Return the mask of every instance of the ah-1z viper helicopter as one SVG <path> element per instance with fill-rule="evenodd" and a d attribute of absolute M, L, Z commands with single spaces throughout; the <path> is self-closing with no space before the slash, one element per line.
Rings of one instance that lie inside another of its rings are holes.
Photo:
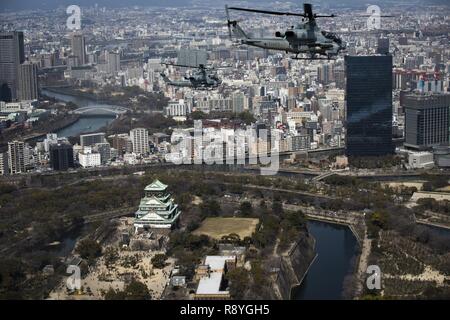
<path fill-rule="evenodd" d="M 227 21 L 230 37 L 231 38 L 232 32 L 238 39 L 239 43 L 257 47 L 294 53 L 295 55 L 294 59 L 323 59 L 325 58 L 316 58 L 316 55 L 327 57 L 325 59 L 330 59 L 346 48 L 345 44 L 336 34 L 320 30 L 316 23 L 316 18 L 329 17 L 335 17 L 335 15 L 320 15 L 313 13 L 311 4 L 304 4 L 304 13 L 282 12 L 232 7 L 225 6 Z M 237 20 L 230 20 L 229 14 L 229 10 L 261 13 L 265 14 L 291 16 L 301 16 L 303 22 L 306 18 L 306 22 L 299 24 L 288 29 L 284 33 L 278 32 L 275 33 L 275 38 L 252 38 L 247 35 L 238 24 Z M 298 54 L 308 54 L 310 58 L 298 58 Z"/>
<path fill-rule="evenodd" d="M 170 80 L 163 72 L 161 75 L 164 81 L 168 84 L 173 86 L 184 87 L 188 87 L 196 89 L 210 89 L 218 87 L 222 82 L 217 76 L 217 74 L 210 72 L 211 68 L 204 66 L 206 65 L 200 64 L 197 66 L 192 66 L 176 64 L 171 64 L 163 63 L 164 65 L 171 66 L 185 67 L 189 68 L 193 68 L 197 69 L 193 74 L 189 76 L 184 76 L 185 80 Z"/>

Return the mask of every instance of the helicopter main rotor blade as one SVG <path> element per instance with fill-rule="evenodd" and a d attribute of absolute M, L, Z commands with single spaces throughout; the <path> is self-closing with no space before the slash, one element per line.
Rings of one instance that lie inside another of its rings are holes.
<path fill-rule="evenodd" d="M 372 15 L 351 15 L 354 17 L 384 17 L 393 18 L 397 16 L 387 15 L 374 15 L 376 16 Z"/>
<path fill-rule="evenodd" d="M 327 15 L 318 15 L 314 14 L 314 17 L 317 18 L 328 18 L 328 17 L 332 18 L 337 17 L 335 14 Z"/>
<path fill-rule="evenodd" d="M 186 67 L 191 68 L 191 66 L 185 65 L 176 64 L 168 63 L 160 63 L 163 65 L 169 66 L 182 67 Z"/>
<path fill-rule="evenodd" d="M 249 12 L 261 13 L 265 14 L 278 15 L 293 16 L 297 16 L 306 17 L 306 15 L 302 13 L 283 12 L 264 10 L 253 9 L 234 7 L 228 7 L 229 10 L 233 10 Z"/>

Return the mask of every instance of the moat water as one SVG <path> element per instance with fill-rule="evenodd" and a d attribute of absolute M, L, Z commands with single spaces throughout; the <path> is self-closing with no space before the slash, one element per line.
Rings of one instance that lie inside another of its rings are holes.
<path fill-rule="evenodd" d="M 315 221 L 310 221 L 307 223 L 309 231 L 316 240 L 316 250 L 317 256 L 314 262 L 311 266 L 301 285 L 293 291 L 293 300 L 309 300 L 313 299 L 328 300 L 334 300 L 346 298 L 343 296 L 346 277 L 350 276 L 354 271 L 358 250 L 358 244 L 356 239 L 350 229 L 346 226 Z"/>
<path fill-rule="evenodd" d="M 111 113 L 111 114 L 106 113 L 104 114 L 92 116 L 88 115 L 82 115 L 79 120 L 68 126 L 62 129 L 57 131 L 58 137 L 66 137 L 75 136 L 86 133 L 94 132 L 109 124 L 116 118 L 115 114 Z M 75 103 L 78 107 L 87 107 L 87 106 L 95 108 L 114 107 L 116 106 L 112 105 L 99 103 L 94 100 L 65 94 L 57 93 L 43 89 L 41 92 L 47 96 L 52 97 L 58 100 L 66 102 L 71 102 Z"/>

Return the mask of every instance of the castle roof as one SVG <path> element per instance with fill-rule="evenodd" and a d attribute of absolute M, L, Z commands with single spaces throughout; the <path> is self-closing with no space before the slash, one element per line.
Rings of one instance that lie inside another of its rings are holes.
<path fill-rule="evenodd" d="M 141 201 L 143 202 L 147 205 L 153 207 L 165 207 L 168 205 L 157 198 L 155 197 L 153 197 L 148 200 Z"/>
<path fill-rule="evenodd" d="M 155 180 L 150 184 L 146 186 L 144 190 L 147 191 L 164 191 L 168 186 L 164 184 L 158 180 Z"/>

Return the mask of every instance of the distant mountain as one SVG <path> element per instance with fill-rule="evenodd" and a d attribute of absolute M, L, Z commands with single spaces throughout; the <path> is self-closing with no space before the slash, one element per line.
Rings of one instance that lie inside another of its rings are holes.
<path fill-rule="evenodd" d="M 99 7 L 113 7 L 136 6 L 165 6 L 170 7 L 183 6 L 192 2 L 189 0 L 18 0 L 0 0 L 0 11 L 6 11 L 8 10 L 13 11 L 37 9 L 46 9 L 48 10 L 53 8 L 69 6 L 69 5 L 76 4 L 82 7 L 85 6 L 92 6 L 97 3 Z"/>

